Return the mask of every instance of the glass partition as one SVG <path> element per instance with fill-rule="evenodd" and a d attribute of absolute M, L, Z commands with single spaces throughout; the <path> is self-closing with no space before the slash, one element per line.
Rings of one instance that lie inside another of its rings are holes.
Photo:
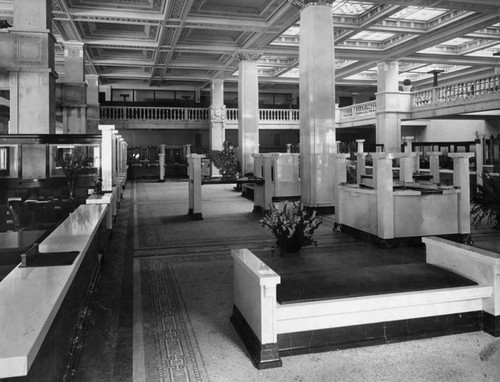
<path fill-rule="evenodd" d="M 19 174 L 18 145 L 2 145 L 0 148 L 0 178 L 18 178 Z"/>
<path fill-rule="evenodd" d="M 6 147 L 0 147 L 0 171 L 4 171 L 8 170 L 8 148 Z"/>
<path fill-rule="evenodd" d="M 50 154 L 51 158 L 50 163 L 50 176 L 64 176 L 62 168 L 62 162 L 68 162 L 77 165 L 81 162 L 85 162 L 88 167 L 83 174 L 94 175 L 99 175 L 101 160 L 100 146 L 96 144 L 87 145 L 83 144 L 50 144 Z"/>

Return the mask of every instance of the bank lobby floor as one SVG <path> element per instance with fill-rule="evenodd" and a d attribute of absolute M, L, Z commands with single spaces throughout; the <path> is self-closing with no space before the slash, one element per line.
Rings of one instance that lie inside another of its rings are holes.
<path fill-rule="evenodd" d="M 103 262 L 97 292 L 90 307 L 88 331 L 74 368 L 73 381 L 378 381 L 500 381 L 500 350 L 481 361 L 478 353 L 487 347 L 500 342 L 484 332 L 478 332 L 320 353 L 283 357 L 283 368 L 256 370 L 229 320 L 232 310 L 232 272 L 231 249 L 248 248 L 270 264 L 284 260 L 270 253 L 274 237 L 258 223 L 262 216 L 252 212 L 253 202 L 244 198 L 230 185 L 202 185 L 202 221 L 193 221 L 188 216 L 188 183 L 182 182 L 129 182 L 122 200 L 108 250 Z M 326 215 L 315 236 L 319 247 L 307 247 L 301 251 L 305 256 L 289 258 L 288 268 L 308 269 L 314 264 L 320 267 L 332 261 L 348 261 L 366 256 L 372 261 L 403 263 L 421 263 L 425 261 L 425 247 L 383 249 L 333 230 L 333 216 Z M 499 232 L 485 226 L 473 230 L 473 238 L 493 249 L 500 250 Z"/>

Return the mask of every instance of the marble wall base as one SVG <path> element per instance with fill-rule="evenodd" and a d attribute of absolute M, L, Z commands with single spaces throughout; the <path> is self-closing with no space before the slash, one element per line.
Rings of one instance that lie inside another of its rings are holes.
<path fill-rule="evenodd" d="M 280 367 L 282 366 L 277 343 L 265 344 L 261 344 L 259 340 L 241 313 L 236 306 L 233 306 L 233 313 L 230 320 L 244 344 L 254 364 L 257 369 L 266 369 Z"/>
<path fill-rule="evenodd" d="M 237 308 L 233 307 L 232 323 L 245 346 L 256 368 L 263 369 L 282 367 L 282 362 L 280 357 L 361 347 L 416 340 L 441 336 L 473 332 L 482 330 L 494 336 L 500 336 L 500 317 L 495 317 L 480 311 L 460 313 L 429 317 L 384 322 L 318 330 L 282 334 L 278 334 L 278 343 L 262 345 Z"/>
<path fill-rule="evenodd" d="M 377 345 L 436 337 L 440 336 L 479 331 L 482 325 L 482 312 L 468 312 L 438 316 L 392 321 L 319 330 L 282 334 L 278 335 L 279 356 L 285 356 L 319 352 L 366 346 Z"/>
<path fill-rule="evenodd" d="M 489 313 L 485 312 L 483 312 L 483 320 L 482 322 L 483 326 L 482 330 L 491 335 L 496 337 L 500 337 L 500 316 L 495 316 Z"/>

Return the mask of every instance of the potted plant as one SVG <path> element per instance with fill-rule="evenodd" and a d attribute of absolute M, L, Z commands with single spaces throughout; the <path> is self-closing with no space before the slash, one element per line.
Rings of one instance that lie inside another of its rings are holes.
<path fill-rule="evenodd" d="M 408 78 L 403 81 L 403 91 L 408 92 L 412 89 L 411 88 L 412 81 Z"/>
<path fill-rule="evenodd" d="M 58 168 L 59 166 L 66 177 L 69 193 L 69 198 L 73 200 L 74 189 L 78 178 L 81 174 L 86 172 L 90 167 L 91 159 L 85 156 L 81 155 L 74 155 L 70 153 L 65 153 L 62 158 L 53 157 Z"/>
<path fill-rule="evenodd" d="M 229 144 L 226 140 L 223 144 L 223 150 L 213 150 L 209 152 L 209 157 L 213 164 L 219 171 L 223 178 L 236 178 L 240 170 L 240 166 L 239 162 L 237 158 L 237 152 L 235 148 Z"/>
<path fill-rule="evenodd" d="M 272 231 L 276 239 L 276 241 L 272 249 L 273 253 L 277 248 L 281 255 L 285 252 L 297 252 L 304 246 L 314 244 L 316 247 L 317 243 L 313 238 L 313 234 L 322 222 L 321 217 L 318 217 L 316 211 L 305 208 L 301 201 L 290 203 L 286 202 L 281 205 L 277 205 L 272 204 L 260 222 L 262 226 Z"/>
<path fill-rule="evenodd" d="M 471 210 L 472 224 L 476 226 L 486 219 L 488 223 L 494 222 L 494 229 L 500 229 L 500 177 L 491 175 L 486 172 L 483 179 L 483 185 L 478 184 L 476 193 L 472 198 L 472 206 Z"/>

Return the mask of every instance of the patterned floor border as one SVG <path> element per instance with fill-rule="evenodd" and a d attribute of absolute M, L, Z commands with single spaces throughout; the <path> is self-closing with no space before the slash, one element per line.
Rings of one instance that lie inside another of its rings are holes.
<path fill-rule="evenodd" d="M 180 256 L 139 259 L 134 259 L 134 296 L 136 308 L 134 314 L 134 380 L 148 381 L 177 382 L 192 381 L 201 382 L 208 380 L 207 372 L 200 351 L 180 290 L 173 267 L 177 263 L 202 260 L 209 262 L 211 258 L 220 260 L 229 258 L 227 254 L 209 256 Z"/>

